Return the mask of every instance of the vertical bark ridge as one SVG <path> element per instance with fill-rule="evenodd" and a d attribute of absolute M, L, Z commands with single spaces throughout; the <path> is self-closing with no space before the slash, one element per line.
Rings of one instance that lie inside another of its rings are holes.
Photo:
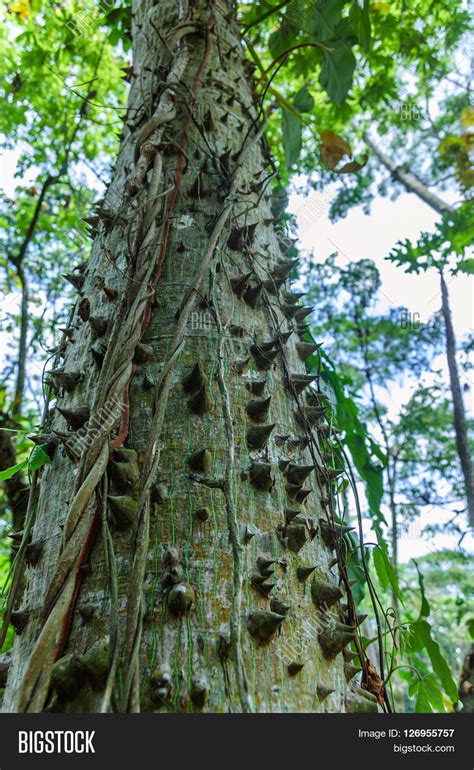
<path fill-rule="evenodd" d="M 235 480 L 236 476 L 235 455 L 235 435 L 232 417 L 231 400 L 228 386 L 229 376 L 225 369 L 225 352 L 224 331 L 219 314 L 214 305 L 213 313 L 220 338 L 219 345 L 217 378 L 222 401 L 222 407 L 227 445 L 227 458 L 222 485 L 222 489 L 225 499 L 229 537 L 232 549 L 233 565 L 232 598 L 232 605 L 230 625 L 230 641 L 241 708 L 244 713 L 253 711 L 253 705 L 248 692 L 248 684 L 242 652 L 242 630 L 241 617 L 243 568 L 242 563 L 243 550 L 238 524 L 238 514 L 235 501 Z"/>

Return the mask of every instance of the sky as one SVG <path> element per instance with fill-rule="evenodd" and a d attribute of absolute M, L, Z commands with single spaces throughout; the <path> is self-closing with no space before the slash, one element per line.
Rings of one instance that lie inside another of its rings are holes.
<path fill-rule="evenodd" d="M 338 252 L 342 261 L 348 262 L 368 258 L 375 262 L 381 274 L 382 284 L 381 310 L 386 310 L 390 307 L 405 306 L 413 313 L 419 313 L 419 321 L 425 321 L 434 312 L 440 308 L 440 294 L 439 281 L 434 270 L 418 276 L 409 274 L 384 259 L 398 240 L 405 239 L 415 240 L 422 231 L 432 230 L 438 217 L 430 208 L 411 194 L 403 193 L 394 202 L 387 198 L 376 198 L 372 205 L 370 216 L 365 215 L 361 206 L 350 210 L 347 217 L 335 223 L 330 222 L 328 216 L 328 206 L 320 193 L 313 192 L 308 196 L 295 194 L 291 196 L 289 209 L 303 225 L 298 232 L 301 247 L 313 253 L 317 261 L 324 261 L 332 252 Z M 461 337 L 468 329 L 472 328 L 474 319 L 473 284 L 472 277 L 459 276 L 449 280 L 453 320 L 457 336 Z M 330 201 L 331 193 L 325 199 Z"/>

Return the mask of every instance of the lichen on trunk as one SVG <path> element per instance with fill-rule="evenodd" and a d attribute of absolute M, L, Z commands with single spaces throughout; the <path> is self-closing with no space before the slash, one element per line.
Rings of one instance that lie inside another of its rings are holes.
<path fill-rule="evenodd" d="M 8 711 L 341 711 L 378 709 L 371 695 L 345 683 L 351 656 L 346 647 L 355 640 L 355 613 L 342 560 L 345 529 L 332 521 L 336 472 L 330 456 L 331 428 L 325 419 L 327 401 L 303 363 L 315 347 L 307 338 L 302 311 L 290 289 L 293 266 L 278 221 L 262 121 L 230 2 L 184 3 L 142 0 L 133 3 L 133 76 L 121 148 L 110 187 L 98 209 L 99 222 L 90 261 L 70 278 L 78 290 L 72 337 L 64 352 L 64 371 L 56 372 L 57 404 L 43 430 L 56 446 L 52 464 L 42 468 L 32 541 L 41 545 L 39 558 L 28 567 L 21 632 L 16 639 L 4 707 Z"/>

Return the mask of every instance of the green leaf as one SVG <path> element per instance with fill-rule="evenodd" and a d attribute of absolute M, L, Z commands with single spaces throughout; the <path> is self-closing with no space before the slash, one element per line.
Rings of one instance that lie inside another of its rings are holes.
<path fill-rule="evenodd" d="M 379 533 L 377 536 L 379 544 L 379 547 L 374 549 L 381 555 L 378 557 L 383 563 L 383 567 L 380 566 L 381 572 L 384 570 L 389 583 L 395 595 L 402 605 L 405 603 L 399 585 L 397 575 L 388 555 L 386 543 L 383 541 L 382 537 Z M 375 562 L 375 552 L 374 554 L 374 564 Z"/>
<path fill-rule="evenodd" d="M 411 653 L 416 653 L 421 652 L 424 648 L 424 644 L 423 640 L 419 635 L 415 627 L 414 622 L 411 622 L 406 636 L 407 648 Z"/>
<path fill-rule="evenodd" d="M 418 575 L 418 579 L 422 600 L 419 617 L 421 619 L 429 616 L 430 612 L 430 606 L 425 594 L 424 585 L 424 579 L 416 561 L 413 559 Z"/>
<path fill-rule="evenodd" d="M 282 117 L 282 130 L 283 144 L 285 156 L 285 164 L 287 169 L 290 169 L 294 163 L 298 160 L 302 147 L 302 122 L 287 109 L 283 108 Z"/>
<path fill-rule="evenodd" d="M 119 42 L 121 35 L 120 36 L 120 31 L 115 28 L 111 30 L 109 34 L 108 39 L 111 45 L 115 46 Z"/>
<path fill-rule="evenodd" d="M 314 107 L 314 100 L 305 85 L 302 89 L 295 94 L 292 98 L 293 105 L 300 113 L 311 112 Z"/>
<path fill-rule="evenodd" d="M 33 450 L 30 455 L 28 462 L 28 467 L 32 470 L 36 470 L 42 467 L 46 464 L 51 464 L 51 459 L 45 450 L 46 444 L 40 444 L 35 446 Z"/>
<path fill-rule="evenodd" d="M 350 452 L 357 471 L 365 485 L 365 490 L 375 530 L 380 532 L 380 524 L 387 524 L 380 508 L 383 494 L 383 468 L 386 463 L 386 457 L 382 450 L 368 434 L 366 426 L 359 417 L 358 408 L 354 400 L 346 395 L 344 385 L 336 371 L 333 363 L 326 353 L 320 352 L 323 360 L 322 378 L 333 391 L 336 398 L 336 413 L 338 426 L 345 431 L 345 442 Z M 383 465 L 375 465 L 371 459 L 371 455 L 376 455 L 381 461 Z"/>
<path fill-rule="evenodd" d="M 380 508 L 383 494 L 383 471 L 382 466 L 376 465 L 371 461 L 368 453 L 366 436 L 358 431 L 354 430 L 346 435 L 346 441 L 358 472 L 366 486 L 366 492 L 370 513 L 374 519 L 374 523 L 385 522 Z"/>
<path fill-rule="evenodd" d="M 445 709 L 442 692 L 439 686 L 437 679 L 433 673 L 429 673 L 423 677 L 421 684 L 432 706 L 439 712 L 445 712 Z"/>
<path fill-rule="evenodd" d="M 303 124 L 301 120 L 288 109 L 283 108 L 282 121 L 282 125 L 283 143 L 285 155 L 286 168 L 289 169 L 298 160 L 302 147 L 302 136 Z M 312 110 L 314 106 L 314 100 L 305 86 L 291 98 L 291 105 L 300 113 L 308 112 Z"/>
<path fill-rule="evenodd" d="M 431 632 L 432 630 L 430 624 L 425 620 L 418 620 L 413 623 L 413 629 L 415 634 L 422 642 L 429 656 L 434 671 L 438 677 L 446 693 L 455 704 L 458 700 L 457 686 L 451 674 L 448 664 L 441 651 L 438 643 L 432 637 Z"/>
<path fill-rule="evenodd" d="M 341 106 L 344 102 L 351 87 L 352 83 L 354 70 L 356 65 L 356 60 L 350 48 L 344 44 L 340 45 L 331 46 L 332 50 L 324 52 L 324 59 L 321 67 L 319 79 L 320 84 L 327 92 L 329 96 L 336 105 Z"/>
<path fill-rule="evenodd" d="M 474 639 L 474 618 L 470 618 L 466 623 L 469 634 L 472 639 Z"/>
<path fill-rule="evenodd" d="M 366 582 L 366 576 L 360 557 L 359 541 L 357 537 L 351 532 L 347 537 L 351 544 L 352 545 L 351 552 L 347 558 L 346 565 L 347 574 L 350 581 L 356 581 L 351 588 L 352 595 L 356 605 L 359 605 L 363 600 L 365 593 L 364 587 Z"/>
<path fill-rule="evenodd" d="M 430 703 L 426 690 L 423 686 L 421 681 L 418 686 L 417 699 L 416 698 L 415 709 L 416 713 L 432 713 L 433 710 Z"/>
<path fill-rule="evenodd" d="M 0 472 L 0 482 L 4 481 L 9 479 L 22 470 L 27 464 L 27 460 L 22 462 L 8 468 Z"/>
<path fill-rule="evenodd" d="M 376 547 L 373 551 L 373 556 L 374 566 L 379 580 L 384 590 L 388 589 L 389 583 L 389 578 L 386 570 L 385 563 L 383 557 L 381 548 Z"/>
<path fill-rule="evenodd" d="M 397 575 L 387 554 L 384 548 L 382 548 L 382 551 L 385 562 L 385 565 L 389 579 L 391 587 L 401 604 L 403 605 L 404 601 L 403 596 L 400 589 Z"/>
<path fill-rule="evenodd" d="M 410 680 L 408 684 L 408 693 L 409 697 L 412 697 L 417 694 L 419 689 L 420 683 L 420 677 L 415 675 L 412 679 L 411 677 Z M 410 670 L 409 676 L 411 676 L 412 672 Z M 400 670 L 399 674 L 403 673 Z"/>
<path fill-rule="evenodd" d="M 347 478 L 344 478 L 337 488 L 336 493 L 337 494 L 339 495 L 349 487 L 349 482 Z"/>
<path fill-rule="evenodd" d="M 421 679 L 418 677 L 410 681 L 408 689 L 408 693 L 409 697 L 417 696 L 415 706 L 416 713 L 432 713 L 434 711 L 441 713 L 446 713 L 442 694 L 435 676 L 432 672 L 424 675 Z"/>
<path fill-rule="evenodd" d="M 457 266 L 456 270 L 462 272 L 472 275 L 474 274 L 474 258 L 470 258 L 461 261 Z"/>
<path fill-rule="evenodd" d="M 323 42 L 332 38 L 336 26 L 341 19 L 341 12 L 346 0 L 326 0 L 323 3 L 319 2 L 314 3 L 314 7 L 308 25 L 309 32 L 315 37 L 317 41 Z"/>
<path fill-rule="evenodd" d="M 362 3 L 357 0 L 352 0 L 351 7 L 349 13 L 349 20 L 353 29 L 357 36 L 361 46 L 366 53 L 370 52 L 371 34 L 370 11 L 369 0 L 362 0 Z"/>
<path fill-rule="evenodd" d="M 275 59 L 285 52 L 291 46 L 291 42 L 294 36 L 293 34 L 286 34 L 284 30 L 277 29 L 277 30 L 269 36 L 269 48 L 272 58 Z"/>

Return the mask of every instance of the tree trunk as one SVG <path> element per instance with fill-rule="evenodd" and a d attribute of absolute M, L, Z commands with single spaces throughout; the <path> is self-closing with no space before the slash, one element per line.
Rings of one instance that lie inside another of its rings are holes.
<path fill-rule="evenodd" d="M 405 171 L 395 163 L 380 149 L 379 145 L 366 135 L 365 139 L 374 154 L 382 164 L 390 173 L 391 177 L 403 185 L 407 191 L 416 195 L 434 210 L 441 214 L 453 211 L 452 207 L 429 189 L 412 173 Z"/>
<path fill-rule="evenodd" d="M 456 343 L 450 308 L 447 286 L 442 271 L 440 277 L 442 301 L 442 312 L 445 325 L 445 332 L 446 352 L 452 397 L 456 438 L 456 445 L 461 465 L 465 486 L 469 517 L 471 526 L 474 526 L 474 475 L 469 447 L 466 419 L 456 360 Z"/>
<path fill-rule="evenodd" d="M 195 4 L 142 0 L 133 4 L 134 71 L 123 140 L 112 182 L 98 211 L 100 221 L 89 264 L 71 277 L 80 292 L 72 324 L 74 332 L 64 351 L 64 370 L 51 375 L 58 389 L 57 407 L 42 433 L 50 450 L 59 435 L 52 463 L 40 471 L 38 503 L 32 505 L 34 565 L 30 557 L 22 609 L 13 619 L 18 629 L 4 705 L 6 711 L 289 711 L 377 710 L 373 697 L 345 681 L 343 650 L 353 639 L 354 608 L 344 568 L 339 533 L 328 519 L 335 481 L 317 447 L 331 451 L 326 427 L 313 427 L 322 399 L 313 390 L 310 409 L 305 403 L 304 361 L 312 348 L 301 341 L 287 282 L 291 269 L 274 223 L 267 153 L 230 1 Z M 342 611 L 338 600 L 345 590 L 349 609 Z M 306 566 L 316 568 L 307 581 Z"/>

